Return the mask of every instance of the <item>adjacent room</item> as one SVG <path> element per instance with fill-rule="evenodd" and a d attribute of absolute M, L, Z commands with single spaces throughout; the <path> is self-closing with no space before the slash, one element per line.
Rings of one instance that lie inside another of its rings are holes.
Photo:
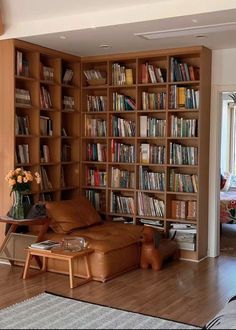
<path fill-rule="evenodd" d="M 236 84 L 236 20 L 236 1 L 172 0 L 88 1 L 74 0 L 34 1 L 0 0 L 0 281 L 0 329 L 205 329 L 236 328 Z"/>

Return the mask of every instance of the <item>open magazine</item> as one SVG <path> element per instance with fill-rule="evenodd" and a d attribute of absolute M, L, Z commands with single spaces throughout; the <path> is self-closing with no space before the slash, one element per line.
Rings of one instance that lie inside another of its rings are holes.
<path fill-rule="evenodd" d="M 61 244 L 61 243 L 51 240 L 47 240 L 45 241 L 44 241 L 36 243 L 31 244 L 30 247 L 36 249 L 34 248 L 38 249 L 47 250 L 51 249 L 55 247 L 59 247 Z"/>

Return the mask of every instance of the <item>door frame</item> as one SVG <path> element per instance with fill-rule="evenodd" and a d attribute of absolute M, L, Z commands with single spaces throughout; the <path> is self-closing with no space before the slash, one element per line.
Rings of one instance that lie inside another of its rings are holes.
<path fill-rule="evenodd" d="M 219 219 L 220 213 L 220 169 L 221 147 L 221 128 L 222 106 L 222 92 L 236 92 L 236 85 L 213 85 L 212 88 L 211 102 L 210 125 L 210 141 L 209 164 L 209 196 L 208 200 L 209 204 L 208 219 L 208 257 L 215 257 L 219 256 L 220 252 L 220 223 Z"/>

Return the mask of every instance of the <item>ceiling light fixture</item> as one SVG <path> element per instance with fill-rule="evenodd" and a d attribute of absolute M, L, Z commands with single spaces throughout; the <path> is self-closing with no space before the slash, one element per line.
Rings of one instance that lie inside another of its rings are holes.
<path fill-rule="evenodd" d="M 236 28 L 236 22 L 226 22 L 228 23 L 223 23 L 207 25 L 189 27 L 176 29 L 163 30 L 147 32 L 139 33 L 134 33 L 134 35 L 148 40 L 158 39 L 172 37 L 184 36 L 199 35 L 207 33 L 235 30 Z"/>
<path fill-rule="evenodd" d="M 65 38 L 66 40 L 66 36 L 62 36 L 64 35 L 60 36 L 59 38 L 64 40 Z"/>
<path fill-rule="evenodd" d="M 102 44 L 97 47 L 101 48 L 111 48 L 111 46 L 107 44 Z"/>

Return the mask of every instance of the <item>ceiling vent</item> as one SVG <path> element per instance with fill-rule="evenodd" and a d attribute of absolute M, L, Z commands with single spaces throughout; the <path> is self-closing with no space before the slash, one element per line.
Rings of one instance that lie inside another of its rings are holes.
<path fill-rule="evenodd" d="M 166 38 L 184 36 L 195 36 L 210 33 L 225 31 L 231 31 L 236 30 L 236 22 L 226 22 L 228 23 L 223 23 L 207 25 L 199 26 L 188 27 L 184 28 L 174 29 L 163 30 L 147 32 L 139 33 L 134 33 L 134 35 L 145 39 L 150 40 Z"/>

